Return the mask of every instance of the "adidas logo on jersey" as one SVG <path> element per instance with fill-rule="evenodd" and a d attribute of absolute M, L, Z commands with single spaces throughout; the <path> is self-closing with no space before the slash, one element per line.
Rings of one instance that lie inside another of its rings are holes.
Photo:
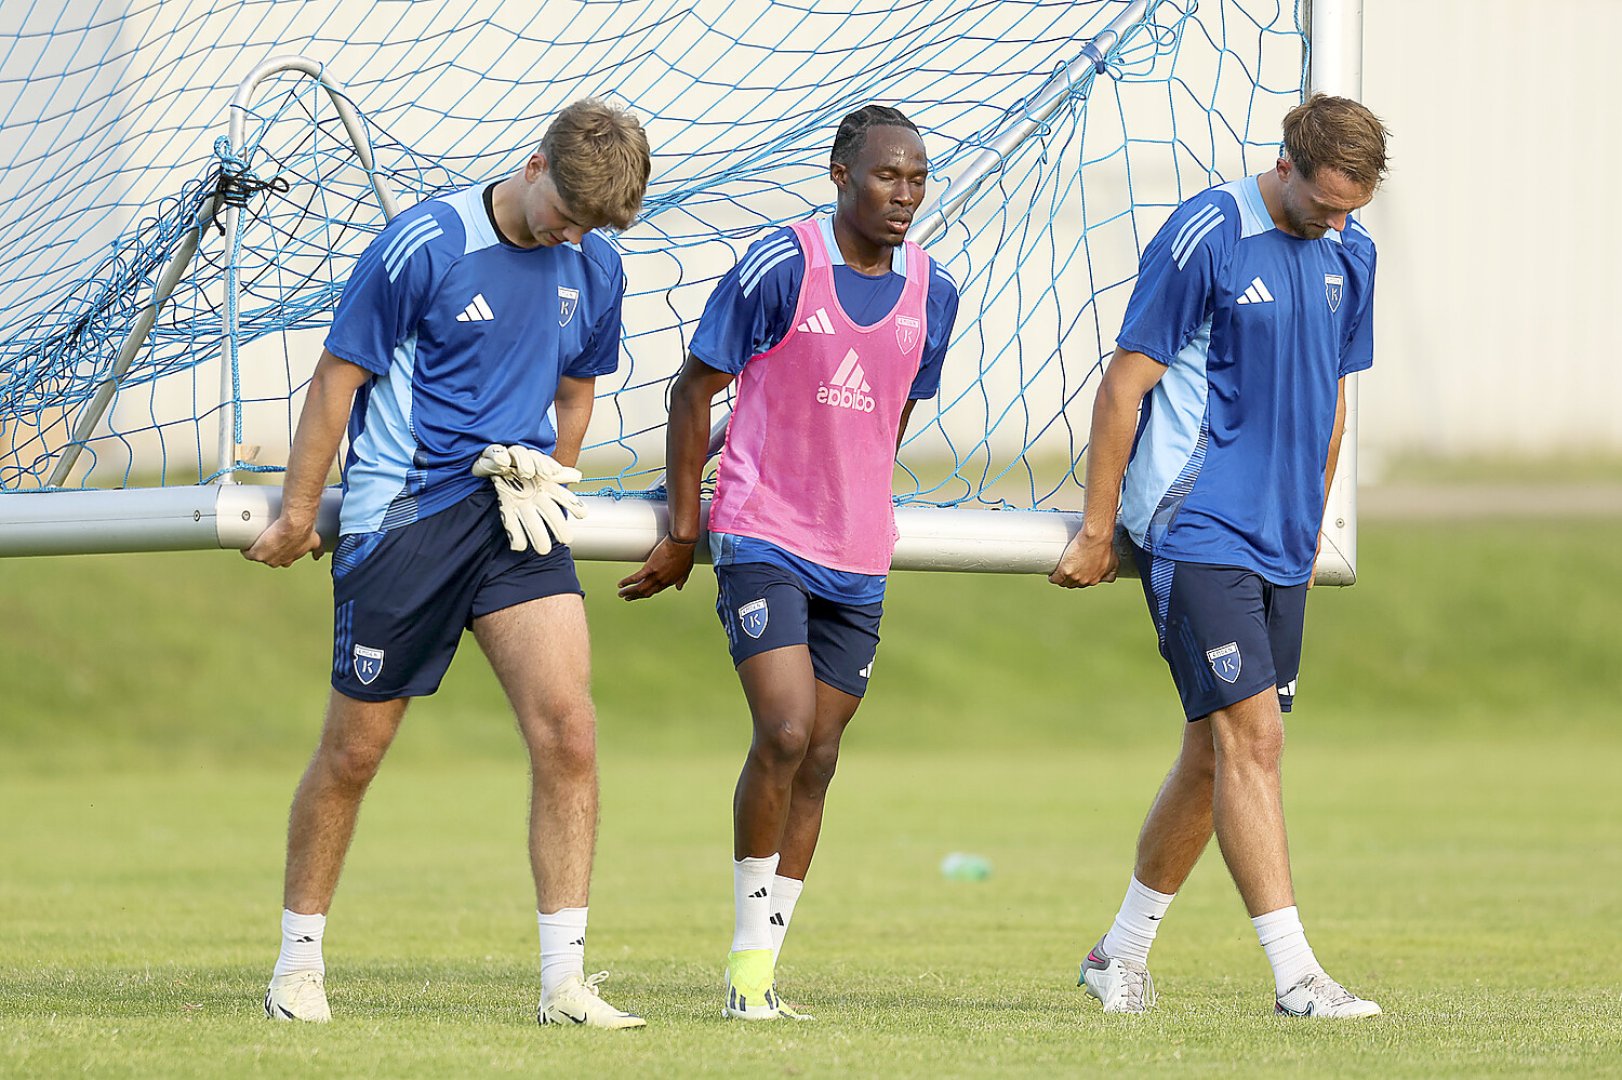
<path fill-rule="evenodd" d="M 817 402 L 832 407 L 850 409 L 865 413 L 873 413 L 876 408 L 876 401 L 871 395 L 871 387 L 867 382 L 856 351 L 853 347 L 846 354 L 830 382 L 821 383 L 817 396 Z"/>
<path fill-rule="evenodd" d="M 456 316 L 456 321 L 467 322 L 494 320 L 495 315 L 481 293 L 476 295 L 463 311 Z"/>
<path fill-rule="evenodd" d="M 1270 303 L 1274 302 L 1274 298 L 1270 293 L 1260 277 L 1255 277 L 1242 295 L 1238 298 L 1237 303 L 1242 304 Z"/>
<path fill-rule="evenodd" d="M 820 308 L 795 328 L 798 332 L 805 333 L 827 335 L 831 335 L 835 332 L 825 308 Z"/>

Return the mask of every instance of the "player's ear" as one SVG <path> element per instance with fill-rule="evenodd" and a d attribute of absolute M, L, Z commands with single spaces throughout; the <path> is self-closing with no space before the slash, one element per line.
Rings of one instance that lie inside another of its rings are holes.
<path fill-rule="evenodd" d="M 527 182 L 534 183 L 544 174 L 548 171 L 548 163 L 544 152 L 537 150 L 531 156 L 526 163 L 524 175 Z"/>
<path fill-rule="evenodd" d="M 832 181 L 842 192 L 846 186 L 849 178 L 849 168 L 842 162 L 831 162 L 829 174 Z"/>

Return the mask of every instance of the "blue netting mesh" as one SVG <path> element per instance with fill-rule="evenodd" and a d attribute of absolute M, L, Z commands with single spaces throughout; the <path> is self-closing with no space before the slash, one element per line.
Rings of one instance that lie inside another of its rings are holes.
<path fill-rule="evenodd" d="M 826 154 L 841 115 L 872 100 L 897 105 L 920 125 L 932 159 L 931 197 L 947 193 L 1056 72 L 1068 77 L 1064 104 L 1017 147 L 928 245 L 961 285 L 963 303 L 939 399 L 916 410 L 895 487 L 901 502 L 1074 508 L 1093 382 L 1110 349 L 1142 246 L 1175 204 L 1211 183 L 1267 166 L 1276 152 L 1278 117 L 1300 97 L 1305 44 L 1294 5 L 1273 0 L 1152 0 L 1096 71 L 1082 47 L 1131 6 L 1121 0 L 913 0 L 886 10 L 860 3 L 550 0 L 532 14 L 489 0 L 341 3 L 276 0 L 163 0 L 64 8 L 38 1 L 0 11 L 0 491 L 44 488 L 171 258 L 190 232 L 200 247 L 134 358 L 63 487 L 201 483 L 226 469 L 275 473 L 284 455 L 322 333 L 354 259 L 385 222 L 370 182 L 327 94 L 304 75 L 271 75 L 249 98 L 238 143 L 222 138 L 236 85 L 266 58 L 298 53 L 321 62 L 364 118 L 379 168 L 404 205 L 518 168 L 556 108 L 587 93 L 622 101 L 643 116 L 656 152 L 644 220 L 611 240 L 624 252 L 629 281 L 622 369 L 599 383 L 600 397 L 582 464 L 602 488 L 640 492 L 662 472 L 665 395 L 713 282 L 764 229 L 831 207 Z M 230 251 L 205 211 L 224 182 L 243 209 L 240 243 Z"/>

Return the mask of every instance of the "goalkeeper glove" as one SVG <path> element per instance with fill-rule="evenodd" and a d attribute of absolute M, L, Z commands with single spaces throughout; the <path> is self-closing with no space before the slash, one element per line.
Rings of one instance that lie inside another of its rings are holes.
<path fill-rule="evenodd" d="M 490 478 L 497 494 L 501 519 L 513 550 L 521 551 L 530 546 L 540 555 L 549 552 L 554 541 L 567 545 L 573 536 L 568 516 L 584 517 L 586 512 L 582 500 L 564 485 L 579 481 L 583 476 L 578 470 L 562 465 L 546 454 L 521 445 L 506 446 L 492 445 L 485 449 L 470 471 L 475 475 Z"/>

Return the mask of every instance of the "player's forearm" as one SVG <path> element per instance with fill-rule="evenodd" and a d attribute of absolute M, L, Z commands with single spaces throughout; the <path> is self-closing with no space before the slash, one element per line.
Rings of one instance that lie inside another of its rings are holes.
<path fill-rule="evenodd" d="M 554 402 L 557 422 L 556 444 L 552 456 L 559 463 L 569 467 L 576 467 L 594 405 L 594 380 L 564 378 L 560 383 Z"/>
<path fill-rule="evenodd" d="M 1083 532 L 1093 538 L 1112 536 L 1119 510 L 1120 492 L 1142 396 L 1134 398 L 1105 379 L 1095 399 L 1085 473 L 1085 502 Z"/>
<path fill-rule="evenodd" d="M 712 397 L 698 381 L 679 377 L 673 389 L 667 437 L 667 470 L 666 485 L 670 517 L 669 534 L 680 541 L 695 541 L 700 529 L 700 488 L 704 464 L 708 454 Z"/>
<path fill-rule="evenodd" d="M 1329 496 L 1338 466 L 1338 458 L 1344 433 L 1346 417 L 1346 404 L 1345 381 L 1344 376 L 1339 383 L 1337 407 L 1327 458 L 1324 482 L 1325 508 L 1327 513 Z"/>
<path fill-rule="evenodd" d="M 283 486 L 282 517 L 301 527 L 313 527 L 319 508 L 321 495 L 346 429 L 355 391 L 366 376 L 361 369 L 324 352 L 309 385 L 291 448 Z"/>

